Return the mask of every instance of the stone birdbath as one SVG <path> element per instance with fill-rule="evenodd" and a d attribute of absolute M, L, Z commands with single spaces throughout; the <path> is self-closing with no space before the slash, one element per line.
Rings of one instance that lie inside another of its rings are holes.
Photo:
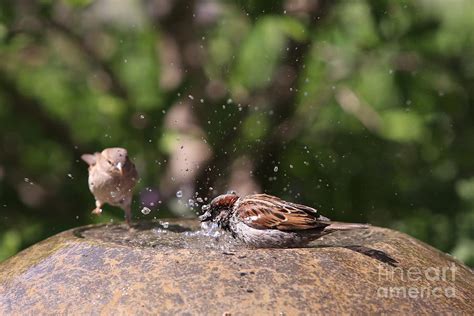
<path fill-rule="evenodd" d="M 341 232 L 326 236 L 304 248 L 280 249 L 249 249 L 214 230 L 202 230 L 196 220 L 140 222 L 130 232 L 123 224 L 92 225 L 66 231 L 33 246 L 0 264 L 0 315 L 62 314 L 113 315 L 133 314 L 250 315 L 371 314 L 375 313 L 400 314 L 472 314 L 474 310 L 474 274 L 470 269 L 451 257 L 403 233 L 378 227 L 357 231 Z M 386 260 L 384 253 L 398 262 Z"/>

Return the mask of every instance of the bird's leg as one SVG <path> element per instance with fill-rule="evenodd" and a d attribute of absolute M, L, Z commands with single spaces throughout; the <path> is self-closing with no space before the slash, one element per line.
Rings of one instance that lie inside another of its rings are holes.
<path fill-rule="evenodd" d="M 132 195 L 130 194 L 126 196 L 120 201 L 120 207 L 124 210 L 125 214 L 125 221 L 130 230 L 131 229 L 132 215 L 131 209 L 132 201 Z"/>
<path fill-rule="evenodd" d="M 132 215 L 131 212 L 131 204 L 129 204 L 124 206 L 125 218 L 126 223 L 129 228 L 131 228 Z"/>
<path fill-rule="evenodd" d="M 93 211 L 92 209 L 92 214 L 99 215 L 102 213 L 102 209 L 101 208 L 103 204 L 101 201 L 97 200 L 96 201 L 96 207 Z"/>

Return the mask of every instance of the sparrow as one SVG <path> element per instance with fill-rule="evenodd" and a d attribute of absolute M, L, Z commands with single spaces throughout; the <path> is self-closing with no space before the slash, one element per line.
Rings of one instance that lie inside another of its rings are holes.
<path fill-rule="evenodd" d="M 368 228 L 369 225 L 333 222 L 318 213 L 316 209 L 306 206 L 285 201 L 277 197 L 265 194 L 256 194 L 240 197 L 234 193 L 229 193 L 218 196 L 202 208 L 207 212 L 200 216 L 201 222 L 211 221 L 216 223 L 222 229 L 231 233 L 233 237 L 252 247 L 263 248 L 297 247 L 303 246 L 311 241 L 333 232 Z"/>
<path fill-rule="evenodd" d="M 88 170 L 89 174 L 88 179 L 88 183 L 90 191 L 94 195 L 96 208 L 91 213 L 98 215 L 102 212 L 102 207 L 105 203 L 119 207 L 124 210 L 126 222 L 130 228 L 131 222 L 131 206 L 133 191 L 138 179 L 138 174 L 134 164 L 130 160 L 126 149 L 122 148 L 105 148 L 101 153 L 87 154 L 83 154 L 81 157 L 89 166 Z"/>

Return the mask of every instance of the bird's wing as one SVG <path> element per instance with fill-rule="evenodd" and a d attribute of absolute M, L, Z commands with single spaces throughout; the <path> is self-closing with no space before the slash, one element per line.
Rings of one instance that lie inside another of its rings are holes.
<path fill-rule="evenodd" d="M 319 215 L 316 209 L 306 206 L 285 201 L 273 196 L 262 194 L 256 194 L 245 197 L 239 204 L 237 211 L 237 216 L 245 223 L 249 226 L 258 229 L 277 229 L 287 231 L 312 229 L 320 227 L 324 227 L 329 225 L 329 219 Z"/>
<path fill-rule="evenodd" d="M 92 154 L 85 154 L 81 155 L 81 159 L 86 162 L 89 166 L 94 166 L 97 162 L 98 157 L 99 153 L 96 153 Z"/>

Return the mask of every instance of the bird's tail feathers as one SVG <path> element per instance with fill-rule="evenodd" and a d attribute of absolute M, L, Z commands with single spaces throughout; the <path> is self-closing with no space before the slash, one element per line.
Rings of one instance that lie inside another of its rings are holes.
<path fill-rule="evenodd" d="M 336 231 L 343 231 L 359 229 L 366 229 L 370 227 L 370 225 L 368 224 L 349 223 L 337 222 L 333 222 L 331 221 L 329 225 L 324 228 L 324 231 L 328 233 Z"/>

